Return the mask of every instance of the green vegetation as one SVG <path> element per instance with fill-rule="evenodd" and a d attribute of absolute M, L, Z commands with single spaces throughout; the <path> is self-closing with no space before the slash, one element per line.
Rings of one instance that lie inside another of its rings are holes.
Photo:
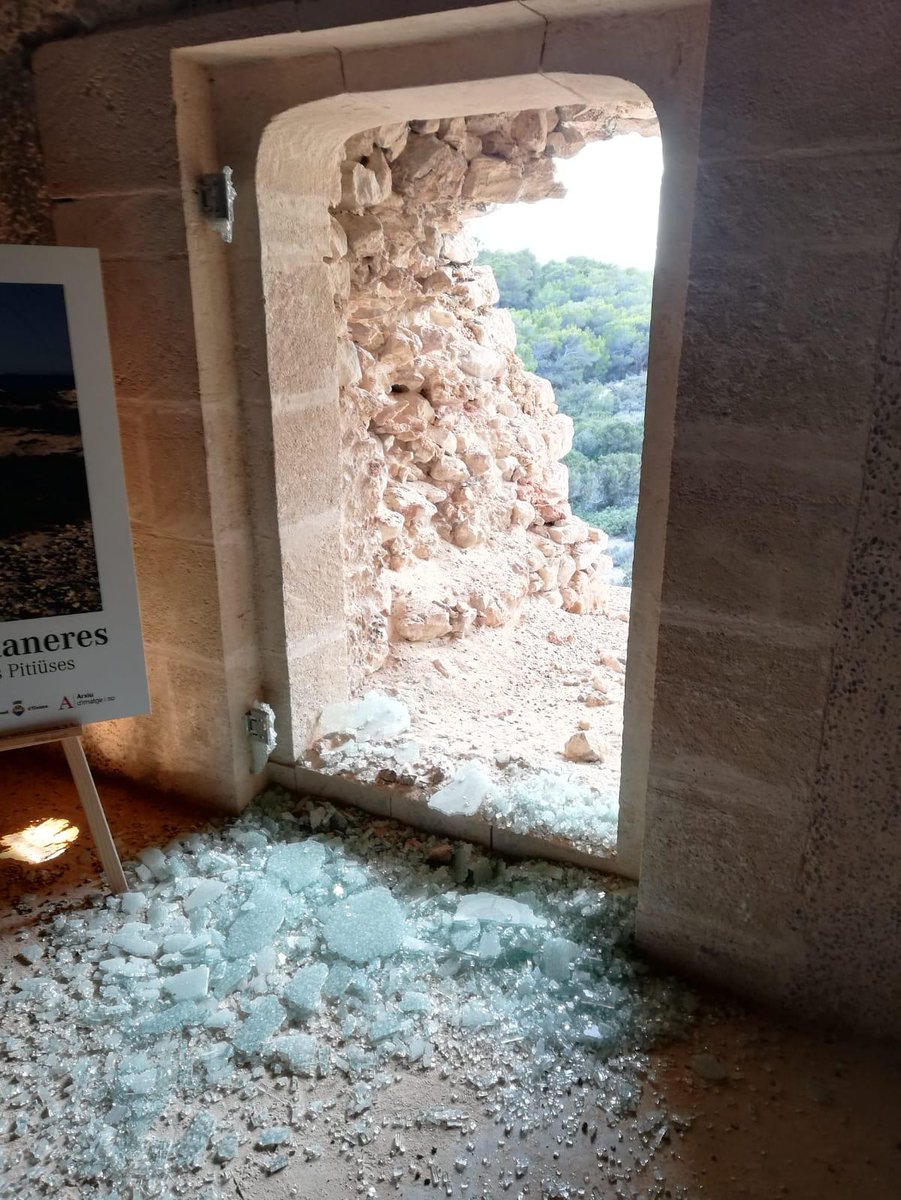
<path fill-rule="evenodd" d="M 574 419 L 574 447 L 565 461 L 569 469 L 572 508 L 580 516 L 618 539 L 634 540 L 639 481 L 651 303 L 652 273 L 578 258 L 540 264 L 531 251 L 509 252 L 482 250 L 478 262 L 492 267 L 499 285 L 501 306 L 510 309 L 517 330 L 519 355 L 527 368 L 551 380 L 560 409 Z M 614 558 L 625 573 L 625 583 L 631 579 L 631 548 L 614 547 Z"/>

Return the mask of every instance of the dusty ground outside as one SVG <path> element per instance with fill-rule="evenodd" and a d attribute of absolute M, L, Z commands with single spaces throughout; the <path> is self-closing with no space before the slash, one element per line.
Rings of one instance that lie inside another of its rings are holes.
<path fill-rule="evenodd" d="M 606 762 L 581 764 L 587 782 L 603 788 L 618 788 L 622 739 L 624 673 L 604 664 L 605 657 L 625 664 L 631 589 L 613 587 L 607 613 L 579 615 L 553 608 L 540 597 L 524 605 L 518 622 L 497 628 L 483 628 L 462 639 L 448 638 L 426 643 L 394 643 L 387 663 L 373 676 L 372 685 L 405 701 L 412 715 L 411 735 L 427 750 L 503 763 L 520 756 L 538 767 L 563 763 L 566 742 L 587 721 L 602 734 L 608 749 Z M 592 686 L 592 677 L 600 677 L 605 693 Z"/>
<path fill-rule="evenodd" d="M 409 713 L 409 726 L 393 738 L 365 734 L 316 740 L 307 766 L 377 787 L 396 780 L 415 788 L 422 804 L 429 804 L 440 786 L 473 768 L 492 790 L 479 810 L 479 820 L 605 859 L 614 848 L 617 830 L 626 656 L 631 589 L 612 587 L 606 612 L 585 614 L 568 613 L 540 598 L 526 601 L 516 619 L 495 629 L 485 625 L 465 637 L 392 644 L 388 661 L 367 683 L 363 696 L 395 697 Z"/>
<path fill-rule="evenodd" d="M 856 1193 L 870 1200 L 895 1200 L 901 1163 L 897 1116 L 901 1094 L 901 1069 L 896 1054 L 880 1048 L 789 1029 L 775 1021 L 704 996 L 698 1021 L 687 1040 L 655 1049 L 642 1070 L 646 1083 L 638 1118 L 616 1118 L 602 1109 L 590 1085 L 574 1086 L 558 1123 L 520 1139 L 517 1129 L 497 1126 L 478 1097 L 440 1073 L 397 1071 L 395 1085 L 376 1097 L 377 1132 L 371 1143 L 349 1154 L 340 1148 L 344 1114 L 323 1112 L 313 1137 L 323 1154 L 309 1163 L 298 1153 L 284 1171 L 269 1178 L 251 1163 L 233 1168 L 230 1181 L 233 1194 L 246 1200 L 323 1196 L 411 1197 L 439 1193 L 464 1197 L 585 1198 L 660 1197 L 733 1200 L 843 1200 Z M 97 864 L 84 836 L 63 857 L 41 868 L 0 861 L 0 957 L 6 974 L 20 935 L 46 905 L 77 906 L 79 892 L 98 890 Z M 0 836 L 47 817 L 65 817 L 83 826 L 73 789 L 60 760 L 51 752 L 5 754 Z M 126 856 L 178 834 L 203 828 L 208 818 L 167 798 L 116 782 L 100 781 L 113 830 Z M 477 1128 L 465 1131 L 417 1128 L 412 1116 L 426 1106 L 451 1105 L 468 1109 Z M 648 1167 L 648 1134 L 661 1104 L 675 1120 Z M 327 1084 L 307 1084 L 311 1097 L 325 1098 Z M 422 838 L 409 835 L 409 854 L 422 853 Z M 390 1180 L 396 1163 L 406 1168 L 396 1187 Z M 263 1100 L 274 1083 L 263 1079 Z"/>

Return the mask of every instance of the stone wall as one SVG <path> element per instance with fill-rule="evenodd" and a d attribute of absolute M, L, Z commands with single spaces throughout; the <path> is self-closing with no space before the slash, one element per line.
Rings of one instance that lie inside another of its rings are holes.
<path fill-rule="evenodd" d="M 153 705 L 152 716 L 95 727 L 89 742 L 94 761 L 145 780 L 238 808 L 264 780 L 249 774 L 244 713 L 258 696 L 270 701 L 279 716 L 278 766 L 293 762 L 322 703 L 346 697 L 348 681 L 340 540 L 339 415 L 332 290 L 324 255 L 341 144 L 357 129 L 453 112 L 501 112 L 568 104 L 653 103 L 671 129 L 666 188 L 676 197 L 655 296 L 667 316 L 657 346 L 661 367 L 677 347 L 705 15 L 702 7 L 623 19 L 599 11 L 597 32 L 571 46 L 555 36 L 569 28 L 520 3 L 450 3 L 430 14 L 428 0 L 405 0 L 402 10 L 379 7 L 379 22 L 359 0 L 278 0 L 252 7 L 191 4 L 189 12 L 55 40 L 47 29 L 33 59 L 46 173 L 28 175 L 34 193 L 50 197 L 55 236 L 64 244 L 100 247 L 106 286 Z M 227 248 L 199 216 L 195 180 L 224 161 L 234 166 L 240 198 L 235 242 Z M 646 718 L 653 663 L 660 548 L 647 538 L 643 649 L 629 678 Z M 657 367 L 654 489 L 646 512 L 664 503 L 673 388 L 671 376 Z M 299 333 L 290 347 L 267 337 L 287 313 Z M 645 746 L 637 746 L 635 844 L 639 830 Z M 566 66 L 576 47 L 591 49 L 591 62 L 571 78 Z M 125 3 L 95 12 L 95 23 L 136 15 Z M 260 168 L 267 143 L 280 163 L 275 175 Z"/>
<path fill-rule="evenodd" d="M 559 461 L 572 446 L 572 421 L 557 410 L 550 383 L 528 372 L 515 354 L 516 337 L 510 314 L 497 306 L 498 290 L 490 268 L 474 264 L 478 246 L 465 232 L 465 220 L 499 203 L 537 200 L 564 194 L 555 177 L 554 157 L 569 157 L 592 139 L 610 138 L 617 131 L 657 132 L 653 110 L 595 109 L 584 106 L 394 124 L 357 135 L 346 144 L 340 203 L 334 212 L 332 258 L 347 336 L 341 349 L 344 468 L 344 546 L 353 684 L 383 663 L 391 640 L 425 641 L 507 623 L 531 594 L 572 612 L 591 612 L 604 605 L 610 560 L 603 554 L 607 536 L 571 514 L 566 467 Z"/>
<path fill-rule="evenodd" d="M 661 118 L 666 164 L 655 307 L 665 291 L 671 302 L 652 334 L 648 428 L 672 402 L 671 378 L 681 361 L 672 488 L 668 435 L 647 438 L 642 506 L 648 533 L 635 563 L 646 582 L 633 607 L 630 679 L 642 678 L 641 705 L 656 691 L 648 830 L 642 867 L 639 936 L 661 957 L 746 992 L 884 1032 L 899 1030 L 897 729 L 899 709 L 897 491 L 898 394 L 890 286 L 898 227 L 901 125 L 896 77 L 901 29 L 893 0 L 820 3 L 812 23 L 808 6 L 767 0 L 712 0 L 701 159 L 695 193 L 697 90 L 707 24 L 704 6 L 624 12 L 567 0 L 431 6 L 427 52 L 392 28 L 370 27 L 388 48 L 342 41 L 342 25 L 424 13 L 428 0 L 316 0 L 163 20 L 44 47 L 40 58 L 44 137 L 62 242 L 101 245 L 119 318 L 112 341 L 124 369 L 159 372 L 160 347 L 166 347 L 165 422 L 155 394 L 134 395 L 132 503 L 147 504 L 159 552 L 138 562 L 142 594 L 155 589 L 151 632 L 174 642 L 173 605 L 189 614 L 179 670 L 152 679 L 156 717 L 107 732 L 111 762 L 132 775 L 240 804 L 246 777 L 220 768 L 230 748 L 243 750 L 240 715 L 257 679 L 241 638 L 256 618 L 244 604 L 222 625 L 223 649 L 197 643 L 192 621 L 209 625 L 257 575 L 221 565 L 231 530 L 212 532 L 217 557 L 199 578 L 197 541 L 167 537 L 160 521 L 177 519 L 201 530 L 207 485 L 242 477 L 228 455 L 242 445 L 224 387 L 202 413 L 189 372 L 196 368 L 169 56 L 173 48 L 271 34 L 303 53 L 307 29 L 330 30 L 305 52 L 334 65 L 335 81 L 314 92 L 310 63 L 257 57 L 260 76 L 300 90 L 269 114 L 344 91 L 376 99 L 380 89 L 450 85 L 497 76 L 575 91 L 592 75 L 632 80 L 650 96 Z M 0 178 L 2 237 L 47 238 L 26 71 L 15 39 L 45 4 L 4 9 L 8 71 Z M 243 356 L 266 352 L 257 303 L 232 340 Z M 684 251 L 694 195 L 696 215 L 689 301 L 683 333 Z M 665 609 L 657 660 L 656 579 L 666 529 Z M 134 15 L 143 5 L 98 3 L 94 11 Z M 237 300 L 253 296 L 256 255 Z M 462 9 L 450 34 L 443 24 L 449 8 Z M 246 106 L 252 114 L 262 91 L 255 81 Z M 641 760 L 648 723 L 636 720 Z M 232 508 L 236 526 L 246 512 L 238 496 Z M 520 94 L 497 109 L 534 103 Z"/>
<path fill-rule="evenodd" d="M 818 5 L 815 24 L 805 6 L 770 0 L 713 0 L 709 33 L 691 261 L 677 409 L 639 923 L 643 944 L 684 968 L 803 1011 L 897 1035 L 901 1000 L 898 881 L 901 876 L 901 781 L 897 754 L 899 714 L 898 598 L 901 593 L 898 486 L 901 404 L 897 282 L 901 175 L 901 96 L 895 82 L 901 49 L 901 14 L 896 4 L 862 0 L 853 13 L 835 0 Z"/>
<path fill-rule="evenodd" d="M 256 0 L 4 0 L 0 5 L 0 134 L 0 241 L 15 243 L 51 243 L 54 239 L 36 117 L 32 79 L 32 56 L 41 45 L 121 26 L 169 22 L 173 27 L 181 20 L 206 14 L 221 17 L 223 34 L 229 21 L 244 36 L 252 36 L 254 10 L 267 9 Z M 364 0 L 291 0 L 282 4 L 281 25 L 301 29 L 317 29 L 389 18 L 403 12 L 429 11 L 429 4 L 380 4 L 377 11 Z M 449 9 L 480 6 L 488 0 L 447 0 L 437 8 Z M 264 11 L 258 24 L 261 34 L 268 32 L 269 15 Z M 239 10 L 250 10 L 246 18 Z"/>
<path fill-rule="evenodd" d="M 183 0 L 22 0 L 18 2 L 0 3 L 0 112 L 4 113 L 0 128 L 0 241 L 46 243 L 54 241 L 34 107 L 30 55 L 41 44 L 89 32 L 113 23 L 174 13 L 183 6 Z M 193 5 L 194 9 L 214 8 L 214 0 Z"/>

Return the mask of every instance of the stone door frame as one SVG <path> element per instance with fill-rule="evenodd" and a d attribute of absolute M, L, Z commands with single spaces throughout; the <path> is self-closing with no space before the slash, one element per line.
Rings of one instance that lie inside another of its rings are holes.
<path fill-rule="evenodd" d="M 637 877 L 643 832 L 675 396 L 687 275 L 700 87 L 701 9 L 635 14 L 544 17 L 515 3 L 311 33 L 179 49 L 173 55 L 178 134 L 201 388 L 236 390 L 245 464 L 242 499 L 250 518 L 256 616 L 263 692 L 278 714 L 280 734 L 271 771 L 287 783 L 323 703 L 348 696 L 340 526 L 341 471 L 333 289 L 329 265 L 329 205 L 335 201 L 340 148 L 351 133 L 390 122 L 573 104 L 654 104 L 661 125 L 665 165 L 653 300 L 648 393 L 630 626 L 619 843 L 613 868 Z M 234 242 L 224 247 L 198 214 L 196 177 L 227 164 L 233 168 L 238 195 Z"/>

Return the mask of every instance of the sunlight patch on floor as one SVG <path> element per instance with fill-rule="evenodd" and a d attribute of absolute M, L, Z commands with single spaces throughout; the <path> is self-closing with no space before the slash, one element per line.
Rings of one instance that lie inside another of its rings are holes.
<path fill-rule="evenodd" d="M 64 818 L 48 818 L 41 822 L 35 823 L 19 831 L 0 837 L 0 859 L 10 859 L 31 864 L 39 864 L 50 861 L 62 855 L 79 836 L 79 828 Z"/>

